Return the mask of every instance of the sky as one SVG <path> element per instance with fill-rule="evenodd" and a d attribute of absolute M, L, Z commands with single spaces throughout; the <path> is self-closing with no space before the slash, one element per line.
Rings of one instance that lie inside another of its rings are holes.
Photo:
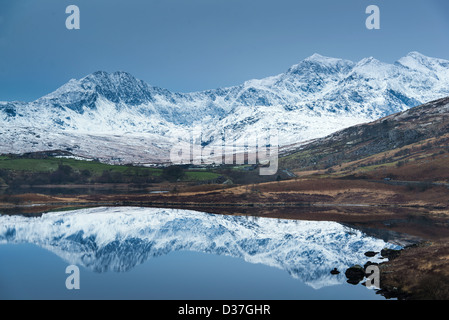
<path fill-rule="evenodd" d="M 384 62 L 392 63 L 412 51 L 449 60 L 449 1 L 443 0 L 176 0 L 0 0 L 0 101 L 32 101 L 53 91 L 71 79 L 78 79 L 99 70 L 110 72 L 126 71 L 152 85 L 178 92 L 190 92 L 238 85 L 249 79 L 256 79 L 279 74 L 315 53 L 355 61 L 372 56 Z M 368 30 L 365 25 L 366 9 L 370 5 L 377 5 L 380 10 L 380 30 Z M 80 8 L 80 30 L 66 29 L 66 8 L 71 4 Z"/>

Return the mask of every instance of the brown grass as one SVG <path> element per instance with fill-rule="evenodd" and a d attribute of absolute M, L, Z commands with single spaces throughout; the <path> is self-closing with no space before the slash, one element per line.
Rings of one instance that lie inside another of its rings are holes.
<path fill-rule="evenodd" d="M 443 240 L 438 242 L 426 242 L 417 247 L 409 248 L 403 250 L 400 256 L 392 261 L 385 263 L 381 265 L 381 286 L 385 288 L 398 288 L 402 291 L 407 294 L 410 299 L 431 300 L 449 300 L 449 263 L 448 259 L 449 251 L 449 244 L 447 240 Z"/>

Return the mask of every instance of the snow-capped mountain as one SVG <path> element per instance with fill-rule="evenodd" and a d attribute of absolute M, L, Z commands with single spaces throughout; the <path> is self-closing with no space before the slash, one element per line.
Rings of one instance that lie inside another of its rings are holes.
<path fill-rule="evenodd" d="M 449 61 L 425 56 L 413 51 L 393 64 L 384 63 L 370 57 L 356 63 L 346 60 L 326 57 L 316 54 L 289 68 L 285 73 L 259 80 L 250 80 L 238 86 L 191 93 L 174 93 L 167 90 L 149 85 L 125 72 L 96 72 L 78 80 L 72 80 L 52 93 L 33 102 L 0 102 L 0 153 L 17 153 L 58 149 L 68 150 L 80 156 L 98 158 L 105 161 L 119 161 L 140 163 L 165 161 L 169 160 L 170 149 L 180 138 L 189 139 L 192 132 L 197 132 L 192 138 L 198 144 L 221 144 L 222 139 L 243 144 L 245 140 L 254 140 L 268 130 L 276 128 L 280 147 L 322 137 L 350 126 L 374 120 L 449 95 Z"/>
<path fill-rule="evenodd" d="M 343 271 L 355 264 L 364 265 L 367 261 L 380 262 L 378 258 L 368 258 L 363 254 L 368 251 L 378 252 L 384 248 L 400 248 L 397 246 L 369 236 L 359 231 L 333 222 L 298 221 L 248 217 L 215 215 L 194 211 L 167 209 L 122 207 L 124 208 L 101 208 L 83 209 L 70 212 L 50 213 L 37 217 L 9 216 L 0 216 L 0 244 L 14 244 L 31 243 L 53 252 L 70 264 L 75 264 L 96 272 L 125 272 L 146 261 L 176 251 L 192 251 L 239 258 L 251 263 L 259 263 L 284 270 L 292 276 L 315 288 L 344 283 L 346 279 L 343 273 L 337 276 L 331 275 L 329 271 L 334 268 Z"/>

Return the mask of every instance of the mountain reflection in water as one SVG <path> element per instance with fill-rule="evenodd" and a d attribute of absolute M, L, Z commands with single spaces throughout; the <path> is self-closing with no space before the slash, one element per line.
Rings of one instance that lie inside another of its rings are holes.
<path fill-rule="evenodd" d="M 316 289 L 346 282 L 344 272 L 338 275 L 331 275 L 330 271 L 335 268 L 342 271 L 355 264 L 362 265 L 368 261 L 379 261 L 375 258 L 368 258 L 363 254 L 368 251 L 379 251 L 385 247 L 394 248 L 398 247 L 335 222 L 323 222 L 288 220 L 254 217 L 216 215 L 186 210 L 126 207 L 108 208 L 101 207 L 64 212 L 48 213 L 38 217 L 8 216 L 0 216 L 0 244 L 19 244 L 30 243 L 51 251 L 68 263 L 82 266 L 95 272 L 126 272 L 150 259 L 169 254 L 176 251 L 191 251 L 210 254 L 232 256 L 254 264 L 258 263 L 284 270 L 293 277 Z"/>

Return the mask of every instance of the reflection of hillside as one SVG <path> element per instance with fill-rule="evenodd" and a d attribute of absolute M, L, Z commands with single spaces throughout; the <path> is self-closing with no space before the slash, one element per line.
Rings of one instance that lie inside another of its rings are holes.
<path fill-rule="evenodd" d="M 367 236 L 361 232 L 333 222 L 300 221 L 215 215 L 192 211 L 148 208 L 98 208 L 56 213 L 49 213 L 37 218 L 28 218 L 20 216 L 0 216 L 0 243 L 32 243 L 52 251 L 69 263 L 83 266 L 96 272 L 116 271 L 121 272 L 127 271 L 151 258 L 168 254 L 175 251 L 186 250 L 241 258 L 250 263 L 258 263 L 279 268 L 315 288 L 338 283 L 344 282 L 344 276 L 331 276 L 329 272 L 335 267 L 342 270 L 354 264 L 364 264 L 368 259 L 363 255 L 367 251 L 379 251 L 387 245 L 384 241 Z"/>

